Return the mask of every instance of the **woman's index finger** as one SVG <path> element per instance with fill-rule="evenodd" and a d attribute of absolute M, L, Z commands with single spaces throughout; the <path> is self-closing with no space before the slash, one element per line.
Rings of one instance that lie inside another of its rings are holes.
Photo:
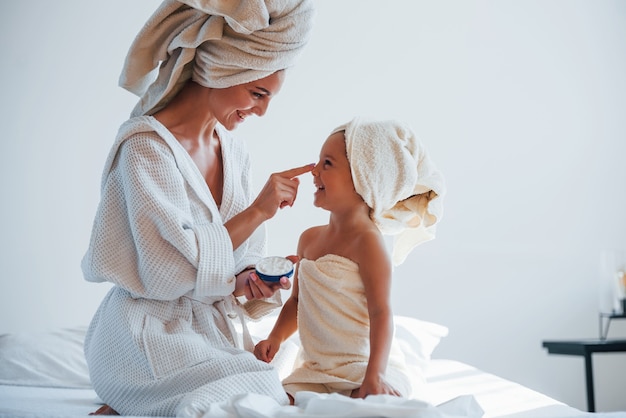
<path fill-rule="evenodd" d="M 290 179 L 306 173 L 312 171 L 313 167 L 314 169 L 315 164 L 311 163 L 304 166 L 298 167 L 283 171 L 277 174 Z"/>

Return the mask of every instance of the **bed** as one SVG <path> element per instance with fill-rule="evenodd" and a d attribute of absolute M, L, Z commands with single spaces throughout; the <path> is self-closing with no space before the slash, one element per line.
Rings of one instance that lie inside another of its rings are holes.
<path fill-rule="evenodd" d="M 585 413 L 526 387 L 455 360 L 433 358 L 432 354 L 439 342 L 449 332 L 445 326 L 404 316 L 396 316 L 396 338 L 415 377 L 415 391 L 411 400 L 384 396 L 371 396 L 364 400 L 356 400 L 336 395 L 323 395 L 305 392 L 296 396 L 296 406 L 281 406 L 256 394 L 242 394 L 200 415 L 190 411 L 182 411 L 183 416 L 232 417 L 397 417 L 449 418 L 456 417 L 537 417 L 548 418 L 571 417 L 624 417 L 623 413 Z M 0 335 L 0 417 L 40 417 L 61 418 L 84 417 L 98 408 L 102 403 L 91 387 L 82 348 L 86 327 L 35 333 L 15 333 Z M 285 343 L 273 362 L 282 377 L 287 375 L 298 351 L 297 334 Z M 258 338 L 266 335 L 276 318 L 269 317 L 250 325 L 251 334 Z"/>

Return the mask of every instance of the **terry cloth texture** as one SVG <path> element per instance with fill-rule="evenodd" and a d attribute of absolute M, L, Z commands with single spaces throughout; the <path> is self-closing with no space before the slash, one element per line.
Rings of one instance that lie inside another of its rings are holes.
<path fill-rule="evenodd" d="M 299 292 L 298 297 L 298 329 L 302 345 L 294 370 L 283 382 L 286 391 L 293 396 L 296 392 L 304 390 L 329 393 L 336 392 L 349 395 L 352 390 L 361 386 L 369 360 L 370 346 L 370 332 L 369 317 L 363 283 L 358 271 L 358 265 L 346 258 L 331 253 L 314 261 L 303 259 L 299 262 L 298 279 Z M 386 374 L 387 381 L 404 396 L 412 395 L 411 380 L 406 374 L 410 371 L 406 366 L 404 356 L 394 340 L 392 344 Z"/>
<path fill-rule="evenodd" d="M 424 147 L 407 124 L 393 120 L 370 120 L 357 117 L 350 122 L 335 129 L 333 133 L 344 131 L 347 155 L 350 165 L 355 189 L 371 209 L 371 217 L 383 234 L 394 235 L 392 259 L 394 265 L 402 264 L 412 249 L 421 243 L 434 238 L 436 224 L 441 218 L 443 210 L 442 201 L 445 191 L 445 185 L 443 176 L 430 159 Z"/>
<path fill-rule="evenodd" d="M 141 98 L 131 116 L 152 115 L 173 98 L 190 78 L 205 87 L 224 88 L 257 80 L 291 66 L 306 44 L 310 36 L 314 12 L 312 0 L 186 0 L 182 1 L 165 0 L 149 19 L 137 36 L 128 53 L 118 84 Z"/>
<path fill-rule="evenodd" d="M 114 285 L 99 307 L 89 327 L 85 341 L 85 354 L 93 387 L 100 398 L 122 415 L 140 415 L 175 416 L 179 408 L 193 407 L 200 410 L 239 393 L 254 393 L 266 395 L 283 404 L 288 402 L 277 373 L 272 366 L 256 359 L 250 351 L 253 347 L 251 338 L 240 338 L 232 318 L 245 316 L 259 318 L 280 306 L 280 291 L 272 299 L 249 301 L 242 305 L 233 296 L 236 274 L 266 255 L 265 228 L 261 227 L 235 250 L 223 223 L 249 206 L 252 200 L 249 158 L 244 141 L 235 141 L 223 127 L 217 126 L 224 158 L 224 184 L 222 205 L 217 206 L 205 181 L 188 153 L 167 129 L 152 116 L 140 116 L 123 123 L 105 166 L 102 179 L 101 198 L 88 249 L 82 263 L 84 278 L 91 282 L 110 282 Z"/>

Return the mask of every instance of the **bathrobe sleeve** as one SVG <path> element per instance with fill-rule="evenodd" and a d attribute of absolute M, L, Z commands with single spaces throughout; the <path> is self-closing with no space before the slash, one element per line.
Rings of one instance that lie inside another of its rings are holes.
<path fill-rule="evenodd" d="M 85 278 L 90 281 L 109 281 L 128 290 L 133 296 L 162 300 L 172 300 L 193 291 L 196 296 L 225 296 L 234 292 L 236 267 L 231 240 L 216 209 L 212 210 L 206 204 L 207 196 L 199 196 L 197 188 L 188 181 L 190 176 L 202 177 L 187 166 L 191 163 L 177 158 L 171 147 L 156 132 L 138 132 L 122 141 L 110 162 L 110 170 L 104 172 L 102 198 L 93 228 L 90 246 L 82 264 Z M 246 193 L 240 193 L 243 200 L 248 198 Z M 243 206 L 247 202 L 237 202 Z"/>

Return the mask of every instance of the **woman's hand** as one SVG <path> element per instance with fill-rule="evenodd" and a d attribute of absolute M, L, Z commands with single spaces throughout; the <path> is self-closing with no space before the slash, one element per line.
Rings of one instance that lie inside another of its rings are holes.
<path fill-rule="evenodd" d="M 237 249 L 244 241 L 248 239 L 261 224 L 274 216 L 279 208 L 293 205 L 297 195 L 297 191 L 299 184 L 297 176 L 309 172 L 314 168 L 314 164 L 310 164 L 304 166 L 272 174 L 257 197 L 248 208 L 233 217 L 224 224 L 230 236 L 234 249 Z"/>
<path fill-rule="evenodd" d="M 248 284 L 245 288 L 245 295 L 248 300 L 257 299 L 264 299 L 273 296 L 276 291 L 281 290 L 287 290 L 291 288 L 291 283 L 288 277 L 281 277 L 278 282 L 264 282 L 253 270 L 248 277 Z"/>
<path fill-rule="evenodd" d="M 307 165 L 277 173 L 272 173 L 263 188 L 251 206 L 255 207 L 263 213 L 266 219 L 272 218 L 276 213 L 279 208 L 281 209 L 287 206 L 292 206 L 296 198 L 299 184 L 298 176 L 309 172 L 313 169 L 314 164 Z"/>
<path fill-rule="evenodd" d="M 287 277 L 283 277 L 277 282 L 273 283 L 265 282 L 252 270 L 247 270 L 237 275 L 235 291 L 233 293 L 234 296 L 245 296 L 247 300 L 260 299 L 264 299 L 273 296 L 276 291 L 281 290 L 287 290 L 291 288 L 291 282 Z"/>
<path fill-rule="evenodd" d="M 291 283 L 288 277 L 281 277 L 278 282 L 265 282 L 259 277 L 253 269 L 242 271 L 236 278 L 236 287 L 233 293 L 236 296 L 240 296 L 244 295 L 248 300 L 270 298 L 277 290 L 289 290 L 291 287 Z M 299 261 L 299 257 L 296 254 L 285 257 L 295 264 Z"/>

